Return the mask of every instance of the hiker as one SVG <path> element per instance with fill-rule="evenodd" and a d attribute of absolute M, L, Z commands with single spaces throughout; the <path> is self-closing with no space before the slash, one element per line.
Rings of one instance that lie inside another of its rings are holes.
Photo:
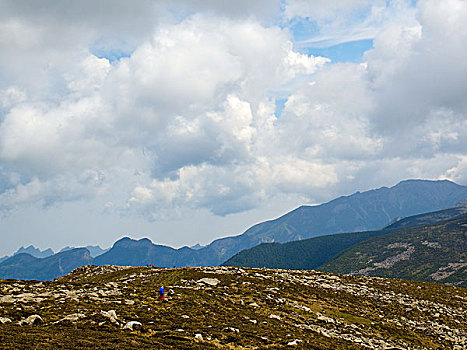
<path fill-rule="evenodd" d="M 165 291 L 163 286 L 161 286 L 159 290 L 159 300 L 163 302 L 164 300 L 164 295 Z"/>

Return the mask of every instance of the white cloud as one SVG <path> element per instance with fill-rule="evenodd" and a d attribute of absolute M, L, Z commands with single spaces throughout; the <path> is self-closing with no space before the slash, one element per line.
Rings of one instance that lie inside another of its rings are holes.
<path fill-rule="evenodd" d="M 57 207 L 69 201 L 100 208 L 109 215 L 142 216 L 151 220 L 170 220 L 171 216 L 183 218 L 184 212 L 223 215 L 264 208 L 267 203 L 317 202 L 356 190 L 393 184 L 406 177 L 449 178 L 466 184 L 467 104 L 465 97 L 467 69 L 467 3 L 458 0 L 446 0 L 442 5 L 435 1 L 421 2 L 415 10 L 406 1 L 384 2 L 353 1 L 337 7 L 337 2 L 288 1 L 283 14 L 276 2 L 242 2 L 238 11 L 229 4 L 217 2 L 139 2 L 133 9 L 125 0 L 106 10 L 96 10 L 94 2 L 52 3 L 43 11 L 34 11 L 28 2 L 1 2 L 0 72 L 5 78 L 0 83 L 0 206 L 5 213 L 27 207 Z M 327 58 L 310 56 L 298 51 L 288 27 L 298 16 L 316 22 L 321 36 L 344 41 L 366 30 L 374 37 L 374 48 L 364 55 L 362 64 L 330 62 Z M 98 51 L 124 50 L 126 56 L 113 61 L 96 56 Z M 275 117 L 276 98 L 288 97 L 280 117 Z"/>
<path fill-rule="evenodd" d="M 316 32 L 312 33 L 311 37 L 297 41 L 298 47 L 327 47 L 347 42 L 376 38 L 382 26 L 389 23 L 407 26 L 416 23 L 415 17 L 416 11 L 410 0 L 396 0 L 392 1 L 376 0 L 366 0 L 332 1 L 321 0 L 315 1 L 293 0 L 288 0 L 285 6 L 285 15 L 292 23 L 298 19 L 303 20 L 311 21 Z"/>

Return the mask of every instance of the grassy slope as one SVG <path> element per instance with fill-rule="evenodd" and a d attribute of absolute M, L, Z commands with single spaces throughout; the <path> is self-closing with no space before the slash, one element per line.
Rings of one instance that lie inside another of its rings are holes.
<path fill-rule="evenodd" d="M 362 241 L 384 233 L 377 231 L 369 231 L 367 232 L 361 232 L 338 234 L 323 236 L 304 240 L 285 243 L 264 243 L 250 249 L 240 252 L 221 265 L 227 266 L 280 268 L 303 269 L 313 269 L 323 264 L 328 261 L 333 257 L 350 247 Z"/>
<path fill-rule="evenodd" d="M 392 347 L 420 349 L 439 348 L 454 348 L 467 341 L 465 319 L 467 290 L 446 285 L 334 275 L 311 271 L 223 268 L 191 268 L 171 269 L 104 267 L 85 267 L 54 282 L 12 281 L 0 281 L 0 317 L 8 317 L 14 322 L 0 325 L 0 348 L 83 349 L 87 348 L 120 349 L 148 348 L 157 349 L 271 349 L 290 348 L 287 344 L 296 339 L 301 340 L 296 348 L 305 349 L 364 349 L 363 344 L 373 348 Z M 137 320 L 143 324 L 143 331 L 125 331 L 102 316 L 99 311 L 115 309 L 118 317 L 126 321 Z M 31 314 L 39 314 L 44 320 L 43 325 L 19 326 L 18 321 Z M 156 290 L 163 284 L 168 292 L 169 301 L 164 303 L 157 302 Z M 210 287 L 196 282 L 203 277 L 215 278 L 220 281 L 218 285 Z M 76 322 L 60 321 L 65 315 L 81 313 L 87 316 Z M 202 334 L 203 341 L 194 339 L 196 333 Z M 15 303 L 5 302 L 5 297 L 16 299 Z"/>

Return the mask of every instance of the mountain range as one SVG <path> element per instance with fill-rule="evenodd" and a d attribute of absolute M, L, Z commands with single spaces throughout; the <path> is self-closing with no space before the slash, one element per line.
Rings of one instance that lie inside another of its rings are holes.
<path fill-rule="evenodd" d="M 467 286 L 467 230 L 464 225 L 467 220 L 467 207 L 458 207 L 405 218 L 390 225 L 381 230 L 327 235 L 304 240 L 285 243 L 264 243 L 237 254 L 223 264 L 225 266 L 280 268 L 289 269 L 316 269 L 335 273 L 400 278 L 433 282 L 443 282 Z"/>
<path fill-rule="evenodd" d="M 37 258 L 45 258 L 51 256 L 55 254 L 51 248 L 48 248 L 43 251 L 37 248 L 32 245 L 27 246 L 29 247 L 24 248 L 23 246 L 18 249 L 12 256 L 16 255 L 25 253 Z M 103 249 L 98 246 L 96 244 L 95 246 L 91 246 L 81 247 L 87 249 L 93 258 L 108 251 L 111 248 Z M 62 252 L 70 250 L 77 248 L 73 247 L 66 246 L 59 251 Z M 11 256 L 0 257 L 0 263 L 10 258 Z"/>
<path fill-rule="evenodd" d="M 116 241 L 110 250 L 94 258 L 90 255 L 89 249 L 79 248 L 64 251 L 46 258 L 38 259 L 24 253 L 11 257 L 0 263 L 0 278 L 51 279 L 68 272 L 75 266 L 89 264 L 102 265 L 106 264 L 143 266 L 149 264 L 162 267 L 187 266 L 210 266 L 219 265 L 241 251 L 265 242 L 286 242 L 345 232 L 360 232 L 360 238 L 369 238 L 369 234 L 364 232 L 379 230 L 399 218 L 435 211 L 454 206 L 467 198 L 467 186 L 458 185 L 450 181 L 406 180 L 390 188 L 385 187 L 338 198 L 324 204 L 313 206 L 302 206 L 276 219 L 257 224 L 240 235 L 218 239 L 204 247 L 174 249 L 166 246 L 153 244 L 149 239 L 134 240 L 126 237 Z M 360 240 L 353 238 L 346 244 L 350 246 Z M 42 267 L 37 268 L 31 265 Z"/>

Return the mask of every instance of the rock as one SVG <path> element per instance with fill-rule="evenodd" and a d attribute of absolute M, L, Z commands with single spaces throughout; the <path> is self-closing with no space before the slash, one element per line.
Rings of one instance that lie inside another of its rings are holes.
<path fill-rule="evenodd" d="M 302 340 L 296 339 L 295 340 L 287 343 L 288 346 L 297 346 L 299 342 L 302 342 Z"/>
<path fill-rule="evenodd" d="M 190 316 L 183 314 L 185 315 L 180 316 L 185 319 L 189 319 L 190 317 Z"/>
<path fill-rule="evenodd" d="M 274 319 L 281 320 L 281 317 L 277 315 L 273 314 L 269 315 L 269 318 Z"/>
<path fill-rule="evenodd" d="M 110 321 L 110 322 L 114 323 L 118 325 L 120 323 L 116 313 L 115 310 L 103 311 L 101 309 L 101 315 L 109 319 Z"/>
<path fill-rule="evenodd" d="M 195 339 L 203 341 L 204 340 L 202 334 L 198 333 L 196 334 L 195 335 Z"/>
<path fill-rule="evenodd" d="M 227 327 L 223 330 L 229 332 L 238 333 L 240 332 L 239 329 L 232 327 Z"/>
<path fill-rule="evenodd" d="M 328 323 L 335 323 L 335 320 L 331 318 L 321 315 L 320 314 L 317 318 L 318 321 L 320 321 Z"/>
<path fill-rule="evenodd" d="M 0 317 L 0 323 L 3 324 L 10 323 L 12 322 L 11 319 L 4 317 Z"/>
<path fill-rule="evenodd" d="M 142 323 L 137 321 L 128 321 L 123 328 L 125 330 L 133 330 L 131 331 L 137 330 L 141 330 L 142 328 Z"/>
<path fill-rule="evenodd" d="M 19 322 L 20 325 L 35 325 L 39 324 L 43 322 L 43 320 L 40 315 L 35 314 L 37 315 L 32 315 L 24 319 Z"/>
<path fill-rule="evenodd" d="M 71 314 L 66 316 L 62 319 L 59 321 L 69 321 L 74 322 L 82 318 L 85 318 L 86 316 L 85 314 L 79 313 L 74 313 L 76 314 Z"/>
<path fill-rule="evenodd" d="M 212 286 L 217 286 L 220 282 L 221 281 L 216 278 L 203 278 L 197 281 L 198 285 L 200 283 Z"/>
<path fill-rule="evenodd" d="M 253 302 L 249 304 L 249 306 L 256 307 L 261 307 L 255 302 Z"/>
<path fill-rule="evenodd" d="M 9 295 L 4 295 L 6 296 L 0 297 L 0 303 L 14 303 L 16 299 L 13 297 Z"/>
<path fill-rule="evenodd" d="M 256 325 L 257 324 L 257 320 L 253 319 L 250 319 L 249 321 L 254 324 Z"/>

